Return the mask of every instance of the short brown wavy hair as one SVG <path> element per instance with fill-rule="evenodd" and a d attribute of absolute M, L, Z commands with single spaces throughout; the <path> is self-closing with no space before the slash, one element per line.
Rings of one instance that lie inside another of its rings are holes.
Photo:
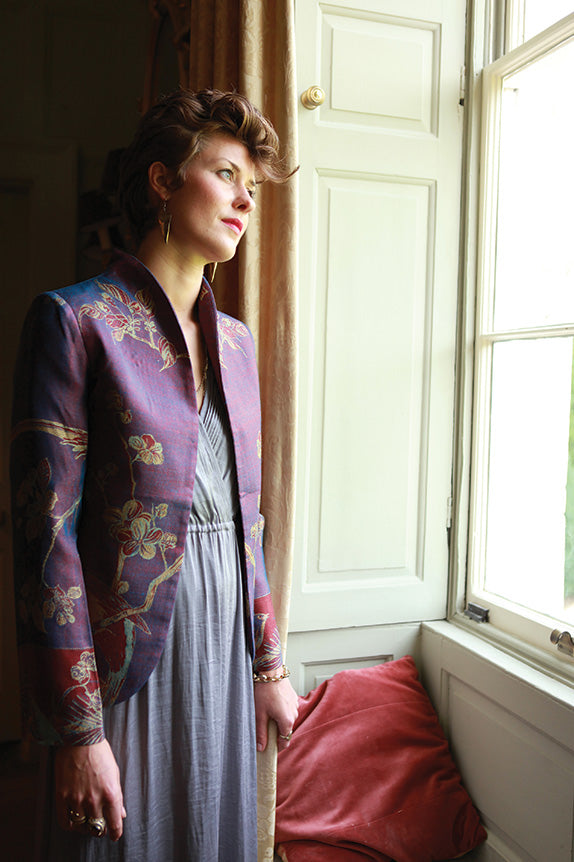
<path fill-rule="evenodd" d="M 246 98 L 238 93 L 207 89 L 195 92 L 181 88 L 163 97 L 143 115 L 132 142 L 123 154 L 120 169 L 119 197 L 120 205 L 130 225 L 135 240 L 138 244 L 157 222 L 157 207 L 149 199 L 148 168 L 154 162 L 159 161 L 172 171 L 175 178 L 173 188 L 180 188 L 185 178 L 185 168 L 210 136 L 217 133 L 228 133 L 245 145 L 256 167 L 259 180 L 284 181 L 294 172 L 287 169 L 280 155 L 278 137 L 270 121 Z"/>

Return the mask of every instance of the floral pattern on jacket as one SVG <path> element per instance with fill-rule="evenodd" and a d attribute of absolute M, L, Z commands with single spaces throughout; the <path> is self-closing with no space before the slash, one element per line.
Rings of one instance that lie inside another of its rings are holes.
<path fill-rule="evenodd" d="M 136 260 L 124 255 L 101 277 L 36 298 L 24 328 L 16 376 L 12 454 L 15 569 L 19 639 L 25 712 L 36 736 L 45 742 L 84 744 L 103 739 L 101 707 L 127 698 L 142 687 L 160 657 L 173 609 L 193 493 L 198 430 L 194 380 L 183 336 L 169 301 L 151 274 Z M 251 335 L 245 325 L 217 312 L 210 289 L 204 284 L 199 299 L 200 321 L 213 367 L 226 402 L 234 444 L 244 545 L 244 589 L 251 619 L 254 666 L 258 671 L 281 665 L 281 652 L 264 566 L 259 505 L 261 463 L 260 418 L 257 372 Z"/>

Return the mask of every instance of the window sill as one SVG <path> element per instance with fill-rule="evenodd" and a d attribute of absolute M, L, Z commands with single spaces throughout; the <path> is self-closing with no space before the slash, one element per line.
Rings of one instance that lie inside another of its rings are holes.
<path fill-rule="evenodd" d="M 574 709 L 574 658 L 548 655 L 494 629 L 487 623 L 477 623 L 460 614 L 448 621 L 424 622 L 423 628 L 438 635 L 452 644 L 462 648 L 477 657 L 502 670 L 507 674 L 531 686 L 543 694 L 569 707 Z"/>

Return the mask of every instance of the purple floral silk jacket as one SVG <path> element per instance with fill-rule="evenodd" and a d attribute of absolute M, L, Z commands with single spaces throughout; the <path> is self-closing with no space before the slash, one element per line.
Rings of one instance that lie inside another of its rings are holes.
<path fill-rule="evenodd" d="M 11 464 L 16 595 L 24 712 L 36 737 L 50 744 L 87 744 L 103 740 L 102 706 L 125 700 L 143 686 L 161 655 L 172 613 L 192 501 L 198 433 L 195 385 L 184 338 L 170 302 L 152 275 L 138 260 L 122 254 L 103 276 L 37 297 L 26 319 L 16 371 Z M 252 338 L 245 324 L 218 312 L 206 281 L 199 296 L 199 317 L 210 359 L 227 406 L 234 444 L 244 547 L 243 587 L 246 612 L 249 616 L 255 671 L 268 671 L 282 664 L 281 649 L 265 571 L 262 546 L 263 520 L 259 512 L 261 465 L 260 409 L 258 379 Z"/>

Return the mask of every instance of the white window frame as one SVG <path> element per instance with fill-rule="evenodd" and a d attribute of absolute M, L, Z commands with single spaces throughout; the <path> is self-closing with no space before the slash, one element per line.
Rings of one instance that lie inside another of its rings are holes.
<path fill-rule="evenodd" d="M 470 589 L 472 575 L 483 565 L 488 477 L 489 422 L 492 348 L 496 341 L 530 336 L 574 335 L 574 326 L 544 328 L 492 335 L 498 175 L 498 149 L 503 78 L 517 71 L 574 36 L 574 13 L 523 44 L 515 47 L 523 21 L 521 0 L 510 0 L 506 3 L 495 0 L 479 0 L 474 5 L 469 31 L 468 84 L 465 102 L 467 112 L 467 139 L 465 235 L 463 241 L 462 291 L 459 317 L 460 327 L 457 357 L 458 383 L 454 464 L 454 515 L 451 542 L 451 591 L 449 603 L 449 618 L 533 664 L 574 685 L 574 660 L 559 653 L 549 640 L 555 621 L 541 615 L 520 613 L 509 603 Z M 463 613 L 468 600 L 487 605 L 490 611 L 489 623 L 472 622 Z"/>

